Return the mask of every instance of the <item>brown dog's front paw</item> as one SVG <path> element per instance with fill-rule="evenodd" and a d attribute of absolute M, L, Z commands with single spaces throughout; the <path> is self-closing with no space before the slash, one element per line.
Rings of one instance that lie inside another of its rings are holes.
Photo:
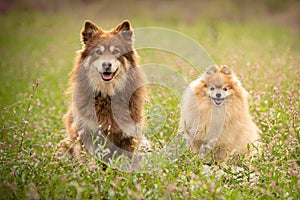
<path fill-rule="evenodd" d="M 55 153 L 55 157 L 72 157 L 72 156 L 74 152 L 74 144 L 72 140 L 68 138 L 65 139 L 61 141 L 60 142 L 57 146 L 57 151 Z"/>

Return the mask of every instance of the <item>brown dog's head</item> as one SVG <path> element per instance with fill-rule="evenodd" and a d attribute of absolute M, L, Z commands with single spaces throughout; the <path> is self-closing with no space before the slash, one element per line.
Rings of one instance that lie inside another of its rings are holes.
<path fill-rule="evenodd" d="M 112 95 L 115 88 L 121 86 L 121 82 L 122 78 L 130 68 L 137 66 L 136 60 L 137 56 L 133 46 L 133 31 L 129 22 L 126 20 L 110 31 L 105 31 L 100 28 L 91 21 L 86 21 L 81 32 L 81 39 L 83 44 L 83 48 L 81 52 L 82 65 L 86 69 L 85 71 L 89 80 L 89 84 L 95 91 L 99 92 L 100 91 Z"/>

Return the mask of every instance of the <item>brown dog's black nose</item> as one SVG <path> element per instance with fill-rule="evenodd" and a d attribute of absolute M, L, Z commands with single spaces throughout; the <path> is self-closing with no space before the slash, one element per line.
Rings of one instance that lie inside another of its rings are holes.
<path fill-rule="evenodd" d="M 106 71 L 110 71 L 112 66 L 112 63 L 109 61 L 103 61 L 102 64 L 103 69 Z"/>
<path fill-rule="evenodd" d="M 220 92 L 219 94 L 218 92 L 216 95 L 217 98 L 220 98 L 221 96 Z"/>

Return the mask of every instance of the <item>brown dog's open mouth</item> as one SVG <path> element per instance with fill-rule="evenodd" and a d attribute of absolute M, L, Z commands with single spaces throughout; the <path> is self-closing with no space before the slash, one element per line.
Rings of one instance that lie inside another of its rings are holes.
<path fill-rule="evenodd" d="M 225 99 L 223 98 L 212 98 L 212 99 L 216 106 L 217 105 L 221 105 L 222 103 Z"/>
<path fill-rule="evenodd" d="M 114 77 L 117 71 L 113 72 L 105 72 L 101 73 L 101 76 L 104 81 L 111 81 Z"/>

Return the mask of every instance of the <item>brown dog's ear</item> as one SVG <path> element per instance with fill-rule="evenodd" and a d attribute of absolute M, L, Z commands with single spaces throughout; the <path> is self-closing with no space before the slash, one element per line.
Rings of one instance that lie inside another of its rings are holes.
<path fill-rule="evenodd" d="M 127 20 L 125 20 L 119 24 L 115 29 L 115 32 L 118 33 L 116 34 L 121 33 L 123 37 L 127 40 L 131 41 L 133 36 L 133 31 L 131 27 L 130 22 Z"/>
<path fill-rule="evenodd" d="M 206 75 L 210 75 L 216 73 L 218 69 L 216 66 L 212 66 L 209 68 L 208 69 L 206 72 Z"/>
<path fill-rule="evenodd" d="M 124 31 L 132 30 L 131 27 L 130 22 L 127 20 L 125 20 L 121 22 L 115 29 L 117 32 Z"/>
<path fill-rule="evenodd" d="M 220 70 L 221 72 L 227 75 L 231 75 L 232 74 L 232 70 L 226 65 L 223 65 Z"/>
<path fill-rule="evenodd" d="M 92 39 L 93 36 L 97 33 L 102 33 L 103 31 L 96 25 L 92 22 L 88 20 L 86 21 L 85 22 L 83 28 L 81 32 L 81 40 L 83 44 L 85 44 Z"/>

